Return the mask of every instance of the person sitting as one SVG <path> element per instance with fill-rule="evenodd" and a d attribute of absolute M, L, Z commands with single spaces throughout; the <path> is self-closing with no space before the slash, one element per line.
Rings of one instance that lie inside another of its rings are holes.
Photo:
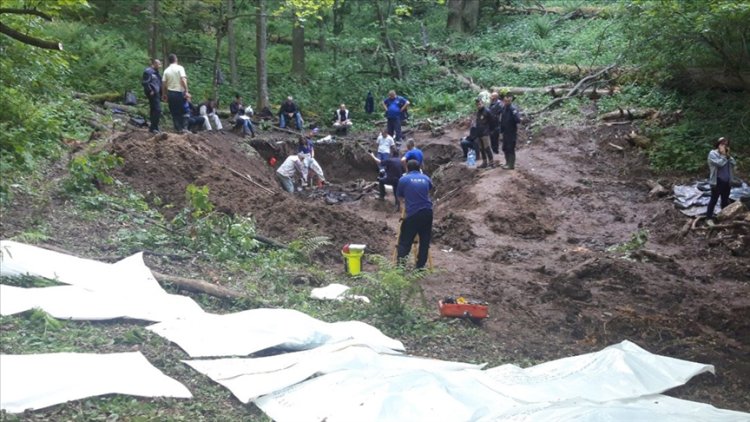
<path fill-rule="evenodd" d="M 202 116 L 200 116 L 197 108 L 191 101 L 192 97 L 190 93 L 184 95 L 184 103 L 183 107 L 184 113 L 183 115 L 184 125 L 188 130 L 194 133 L 201 127 L 204 127 L 206 119 Z"/>
<path fill-rule="evenodd" d="M 336 132 L 341 134 L 346 135 L 350 126 L 352 126 L 352 122 L 349 117 L 349 112 L 346 108 L 345 104 L 342 103 L 339 108 L 339 109 L 335 111 L 333 127 L 336 128 Z"/>
<path fill-rule="evenodd" d="M 213 131 L 210 121 L 212 120 L 218 131 L 223 131 L 223 127 L 221 122 L 216 112 L 217 107 L 218 109 L 218 102 L 214 99 L 209 99 L 203 103 L 199 107 L 199 114 L 205 118 L 204 126 L 207 131 Z"/>
<path fill-rule="evenodd" d="M 241 127 L 245 136 L 250 135 L 255 138 L 254 128 L 251 119 L 253 112 L 251 105 L 246 107 L 242 104 L 242 100 L 240 94 L 236 94 L 235 99 L 230 105 L 230 112 L 234 117 L 235 127 Z"/>
<path fill-rule="evenodd" d="M 297 130 L 301 131 L 303 128 L 303 122 L 300 111 L 298 107 L 294 101 L 292 96 L 288 96 L 286 100 L 280 107 L 278 115 L 279 115 L 279 128 L 285 128 L 288 120 L 293 119 L 295 122 Z"/>
<path fill-rule="evenodd" d="M 468 157 L 468 153 L 470 149 L 474 150 L 475 156 L 478 156 L 478 146 L 476 145 L 477 137 L 477 129 L 475 125 L 470 128 L 469 136 L 461 139 L 460 144 L 463 154 L 463 158 L 465 161 Z"/>
<path fill-rule="evenodd" d="M 378 199 L 384 200 L 385 196 L 385 185 L 390 185 L 393 189 L 396 211 L 400 210 L 400 205 L 396 193 L 399 180 L 403 174 L 401 161 L 398 155 L 398 149 L 393 145 L 388 155 L 390 158 L 380 159 L 372 153 L 369 154 L 376 162 L 381 169 L 378 179 L 379 187 L 379 195 Z"/>

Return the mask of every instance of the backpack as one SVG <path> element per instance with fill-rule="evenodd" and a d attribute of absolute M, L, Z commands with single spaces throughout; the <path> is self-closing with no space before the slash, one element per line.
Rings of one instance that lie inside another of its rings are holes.
<path fill-rule="evenodd" d="M 124 105 L 126 105 L 133 106 L 137 104 L 137 100 L 135 94 L 131 91 L 127 91 L 124 96 Z"/>

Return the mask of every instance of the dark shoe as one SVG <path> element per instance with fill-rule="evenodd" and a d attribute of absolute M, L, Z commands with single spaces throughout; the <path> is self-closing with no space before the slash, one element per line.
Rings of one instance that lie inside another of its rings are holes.
<path fill-rule="evenodd" d="M 482 161 L 481 165 L 478 166 L 478 168 L 487 168 L 488 166 L 487 162 L 486 161 Z"/>
<path fill-rule="evenodd" d="M 153 134 L 157 134 L 161 133 L 161 130 L 160 132 L 157 128 L 156 130 L 149 130 L 149 133 Z"/>
<path fill-rule="evenodd" d="M 504 164 L 500 167 L 503 169 L 509 170 L 513 170 L 514 168 L 514 166 L 511 166 L 507 164 Z"/>

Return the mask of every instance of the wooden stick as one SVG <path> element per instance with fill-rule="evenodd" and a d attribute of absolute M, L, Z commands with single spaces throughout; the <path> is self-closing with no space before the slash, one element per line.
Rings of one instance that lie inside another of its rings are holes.
<path fill-rule="evenodd" d="M 281 128 L 276 126 L 271 126 L 271 129 L 274 130 L 287 133 L 294 135 L 301 135 L 302 133 L 297 131 L 293 131 L 285 128 Z"/>
<path fill-rule="evenodd" d="M 608 145 L 618 150 L 619 151 L 624 151 L 624 148 L 618 145 L 612 143 L 608 143 Z"/>
<path fill-rule="evenodd" d="M 244 175 L 241 173 L 231 168 L 227 167 L 226 166 L 227 169 L 239 177 L 244 179 L 263 189 L 268 193 L 270 194 L 274 194 L 275 192 L 273 191 L 253 180 L 248 176 Z"/>
<path fill-rule="evenodd" d="M 200 280 L 168 275 L 152 271 L 155 278 L 159 281 L 173 284 L 185 290 L 201 293 L 210 294 L 208 295 L 229 299 L 239 299 L 247 297 L 244 294 L 227 288 Z"/>

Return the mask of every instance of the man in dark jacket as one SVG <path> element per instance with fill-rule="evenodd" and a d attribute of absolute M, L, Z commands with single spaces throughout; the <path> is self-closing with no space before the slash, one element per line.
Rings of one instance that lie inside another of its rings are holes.
<path fill-rule="evenodd" d="M 502 149 L 505 156 L 506 163 L 501 167 L 504 169 L 514 169 L 515 163 L 515 152 L 516 146 L 518 125 L 520 122 L 520 114 L 516 106 L 512 104 L 513 96 L 509 94 L 504 97 L 503 101 L 504 105 L 500 121 L 500 127 L 503 138 L 503 144 Z"/>
<path fill-rule="evenodd" d="M 475 124 L 477 133 L 477 141 L 479 150 L 481 154 L 482 162 L 479 168 L 495 167 L 494 161 L 489 139 L 489 135 L 493 119 L 494 119 L 489 110 L 484 105 L 483 101 L 477 97 L 476 102 L 477 111 L 475 120 Z"/>
<path fill-rule="evenodd" d="M 393 187 L 393 191 L 396 210 L 400 210 L 400 205 L 396 193 L 399 180 L 403 174 L 401 161 L 398 155 L 398 149 L 393 145 L 390 150 L 390 154 L 389 158 L 382 160 L 378 158 L 371 152 L 370 155 L 376 162 L 381 169 L 378 179 L 379 185 L 379 199 L 383 200 L 385 197 L 385 185 L 389 185 Z"/>
<path fill-rule="evenodd" d="M 297 130 L 303 130 L 303 123 L 301 115 L 299 108 L 293 100 L 293 97 L 289 96 L 284 103 L 280 106 L 279 113 L 279 128 L 285 128 L 288 121 L 293 119 L 295 122 Z"/>
<path fill-rule="evenodd" d="M 160 60 L 156 59 L 152 59 L 150 66 L 145 68 L 142 79 L 142 85 L 144 89 L 144 95 L 148 98 L 150 110 L 150 124 L 149 131 L 152 133 L 160 133 L 159 125 L 161 114 L 161 89 L 162 79 L 159 70 L 161 66 Z"/>
<path fill-rule="evenodd" d="M 500 128 L 499 123 L 503 108 L 503 103 L 497 92 L 492 92 L 490 99 L 490 105 L 489 109 L 493 118 L 490 127 L 490 140 L 492 152 L 495 154 L 499 154 L 499 146 Z"/>

